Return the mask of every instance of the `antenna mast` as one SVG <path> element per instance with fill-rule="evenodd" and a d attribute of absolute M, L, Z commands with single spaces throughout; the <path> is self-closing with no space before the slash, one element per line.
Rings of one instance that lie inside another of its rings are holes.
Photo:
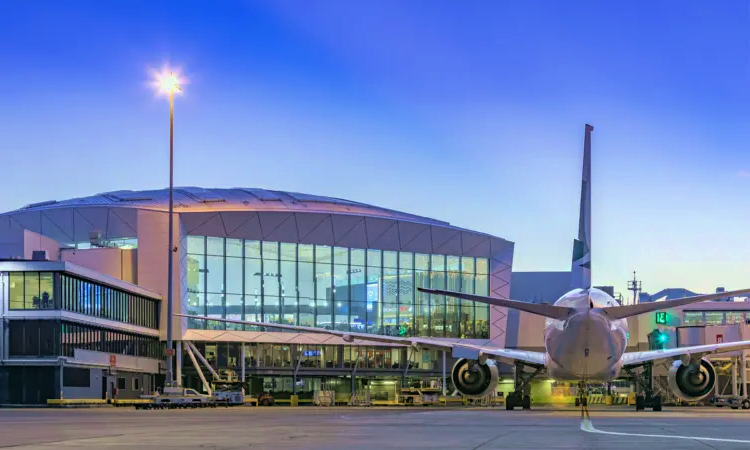
<path fill-rule="evenodd" d="M 641 285 L 641 281 L 638 281 L 636 277 L 636 273 L 634 270 L 633 275 L 633 280 L 628 282 L 628 290 L 633 291 L 633 305 L 638 304 L 638 295 L 642 290 Z"/>

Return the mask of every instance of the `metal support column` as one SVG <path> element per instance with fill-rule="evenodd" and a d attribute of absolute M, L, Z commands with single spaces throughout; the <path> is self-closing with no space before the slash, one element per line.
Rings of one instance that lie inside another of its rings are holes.
<path fill-rule="evenodd" d="M 442 352 L 442 394 L 445 398 L 447 391 L 446 368 L 446 352 L 444 349 Z"/>
<path fill-rule="evenodd" d="M 189 345 L 186 345 L 186 349 L 189 356 L 201 380 L 208 395 L 212 395 L 212 391 L 209 384 L 206 380 L 200 367 Z"/>
<path fill-rule="evenodd" d="M 743 350 L 742 352 L 740 368 L 741 388 L 741 394 L 744 398 L 748 396 L 747 387 L 747 360 L 746 351 Z"/>
<path fill-rule="evenodd" d="M 246 370 L 245 357 L 246 359 L 245 352 L 245 347 L 244 343 L 241 343 L 240 361 L 241 369 L 241 379 L 243 383 L 246 381 Z"/>
<path fill-rule="evenodd" d="M 732 395 L 737 397 L 738 393 L 738 384 L 737 379 L 738 365 L 738 358 L 736 357 L 732 357 L 731 359 L 732 381 Z"/>
<path fill-rule="evenodd" d="M 298 354 L 297 359 L 293 373 L 293 395 L 297 395 L 297 376 L 301 362 L 301 355 Z"/>
<path fill-rule="evenodd" d="M 187 347 L 191 348 L 198 358 L 206 367 L 217 380 L 221 379 L 217 372 L 216 372 L 204 357 L 198 350 L 191 341 L 184 341 Z"/>
<path fill-rule="evenodd" d="M 175 386 L 182 386 L 182 341 L 176 341 L 176 355 Z"/>

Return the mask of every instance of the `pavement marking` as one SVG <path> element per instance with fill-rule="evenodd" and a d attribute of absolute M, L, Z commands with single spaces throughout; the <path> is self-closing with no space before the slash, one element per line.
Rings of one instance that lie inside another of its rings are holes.
<path fill-rule="evenodd" d="M 646 434 L 630 433 L 607 431 L 599 430 L 594 427 L 592 421 L 585 417 L 581 422 L 581 430 L 590 433 L 624 436 L 631 436 L 655 438 L 666 438 L 717 442 L 738 443 L 750 444 L 750 440 L 745 440 L 721 438 L 686 436 L 664 435 Z"/>

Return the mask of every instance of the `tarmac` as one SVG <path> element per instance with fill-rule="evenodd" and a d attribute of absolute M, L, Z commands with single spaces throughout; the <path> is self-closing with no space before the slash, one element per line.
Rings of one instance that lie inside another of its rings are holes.
<path fill-rule="evenodd" d="M 37 449 L 63 448 L 130 449 L 355 449 L 359 450 L 372 449 L 575 449 L 750 449 L 750 411 L 713 408 L 666 408 L 661 412 L 646 411 L 638 412 L 626 407 L 590 407 L 590 421 L 582 421 L 580 409 L 571 408 L 539 407 L 530 411 L 507 411 L 500 408 L 444 408 L 431 406 L 406 408 L 302 407 L 244 407 L 190 410 L 139 411 L 130 408 L 46 409 L 0 409 L 0 448 Z"/>

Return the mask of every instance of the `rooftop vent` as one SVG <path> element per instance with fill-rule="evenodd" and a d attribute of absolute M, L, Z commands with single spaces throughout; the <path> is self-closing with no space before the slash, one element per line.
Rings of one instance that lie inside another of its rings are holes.
<path fill-rule="evenodd" d="M 130 190 L 119 190 L 121 191 L 116 191 L 99 194 L 108 197 L 117 201 L 145 201 L 154 200 L 151 196 L 141 192 L 137 192 Z"/>
<path fill-rule="evenodd" d="M 48 261 L 48 257 L 47 252 L 46 250 L 36 250 L 32 252 L 32 260 L 35 261 Z"/>

